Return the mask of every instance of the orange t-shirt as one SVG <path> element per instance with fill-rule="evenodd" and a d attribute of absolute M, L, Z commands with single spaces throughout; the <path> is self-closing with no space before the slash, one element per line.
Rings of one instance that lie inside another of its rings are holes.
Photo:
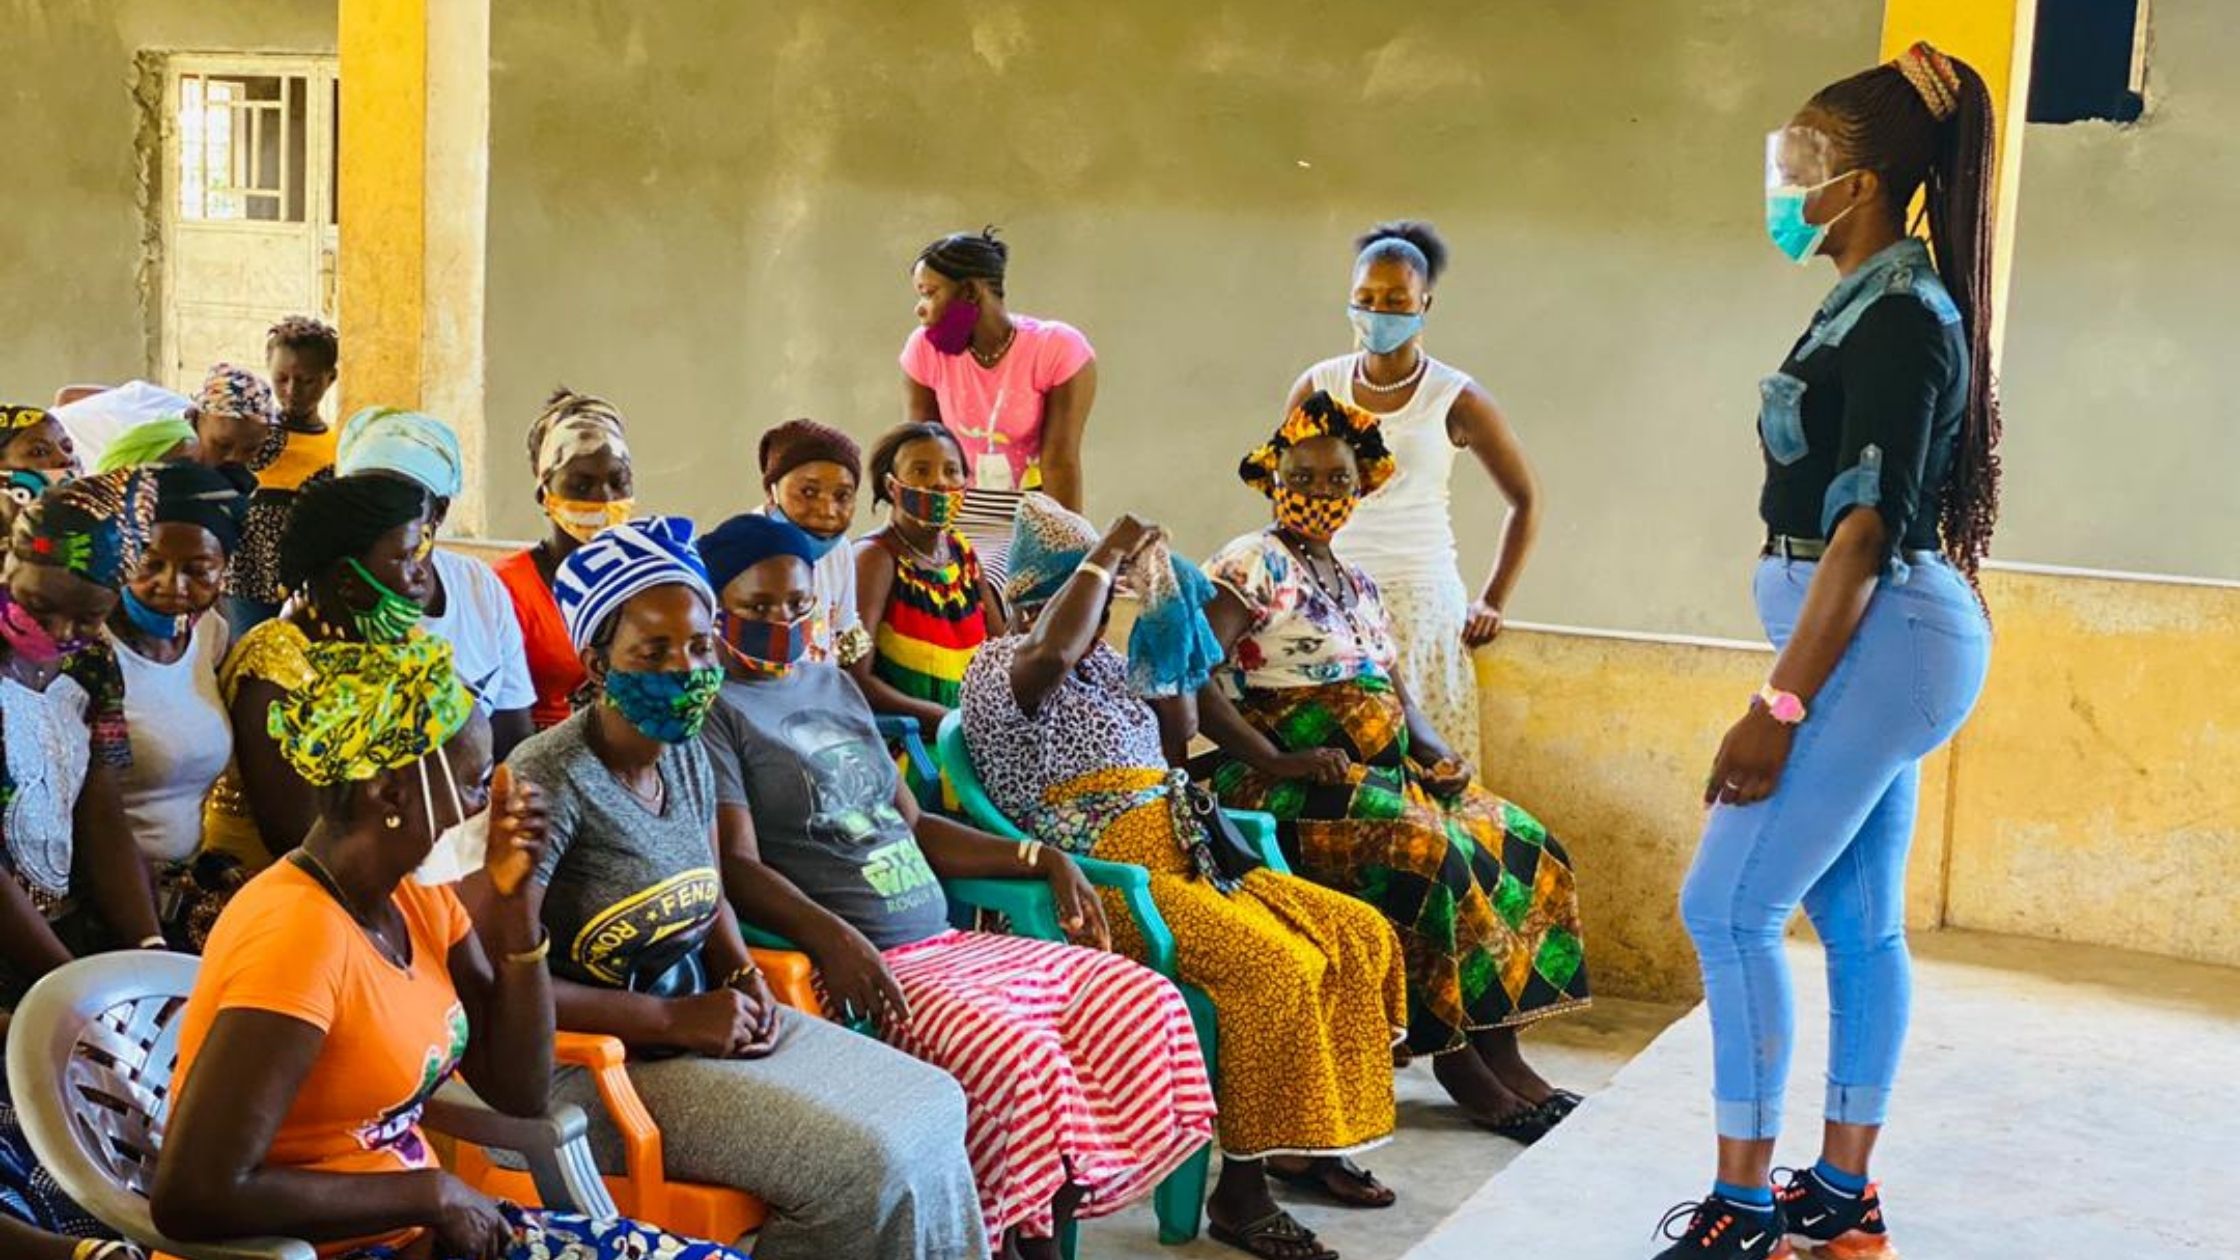
<path fill-rule="evenodd" d="M 448 953 L 471 929 L 471 918 L 450 887 L 401 882 L 393 896 L 407 926 L 412 952 L 409 972 L 389 961 L 335 899 L 307 872 L 285 859 L 272 865 L 237 892 L 212 931 L 183 1020 L 174 1097 L 180 1096 L 214 1020 L 225 1009 L 253 1009 L 286 1015 L 322 1029 L 326 1039 L 271 1143 L 266 1164 L 334 1173 L 397 1172 L 438 1166 L 418 1123 L 425 1100 L 450 1076 L 466 1049 L 469 1024 L 448 970 Z M 320 1248 L 324 1255 L 376 1244 L 399 1246 L 412 1242 L 418 1230 Z"/>
<path fill-rule="evenodd" d="M 534 723 L 541 731 L 564 720 L 571 714 L 570 697 L 587 680 L 580 656 L 573 646 L 553 594 L 538 572 L 533 553 L 526 549 L 503 558 L 492 566 L 511 595 L 515 616 L 521 630 L 536 698 L 531 712 Z"/>

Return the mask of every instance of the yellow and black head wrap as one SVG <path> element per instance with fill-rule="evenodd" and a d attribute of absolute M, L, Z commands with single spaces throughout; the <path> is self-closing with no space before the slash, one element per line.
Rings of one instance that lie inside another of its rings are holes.
<path fill-rule="evenodd" d="M 1353 449 L 1359 468 L 1359 494 L 1365 496 L 1381 488 L 1396 472 L 1396 463 L 1385 442 L 1377 416 L 1318 390 L 1295 406 L 1272 437 L 1249 453 L 1239 465 L 1239 477 L 1249 486 L 1273 498 L 1284 453 L 1300 443 L 1319 437 L 1337 437 Z"/>
<path fill-rule="evenodd" d="M 422 633 L 391 643 L 320 641 L 306 651 L 314 679 L 271 706 L 267 727 L 285 760 L 306 782 L 319 787 L 369 780 L 383 772 L 411 765 L 442 746 L 466 724 L 474 702 L 455 676 L 451 643 Z"/>

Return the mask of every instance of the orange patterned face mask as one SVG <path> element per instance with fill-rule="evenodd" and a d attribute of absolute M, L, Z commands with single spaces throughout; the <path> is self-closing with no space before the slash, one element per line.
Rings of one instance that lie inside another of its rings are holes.
<path fill-rule="evenodd" d="M 1329 497 L 1309 496 L 1279 483 L 1274 489 L 1273 499 L 1275 521 L 1279 528 L 1303 538 L 1315 541 L 1328 541 L 1347 524 L 1355 510 L 1357 499 L 1350 495 Z"/>

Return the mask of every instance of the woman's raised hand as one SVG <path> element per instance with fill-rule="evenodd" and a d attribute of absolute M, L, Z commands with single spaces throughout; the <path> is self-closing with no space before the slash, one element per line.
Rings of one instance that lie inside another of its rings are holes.
<path fill-rule="evenodd" d="M 542 791 L 535 783 L 515 781 L 509 766 L 500 763 L 493 776 L 489 808 L 491 812 L 484 866 L 494 890 L 503 899 L 518 896 L 542 855 L 549 819 Z"/>

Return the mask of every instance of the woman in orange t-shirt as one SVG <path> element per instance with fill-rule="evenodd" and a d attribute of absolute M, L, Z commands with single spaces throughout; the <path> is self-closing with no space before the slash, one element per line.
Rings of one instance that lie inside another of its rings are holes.
<path fill-rule="evenodd" d="M 573 694 L 585 685 L 586 675 L 578 653 L 572 646 L 551 588 L 562 560 L 601 529 L 629 518 L 633 508 L 633 474 L 622 414 L 606 399 L 558 388 L 528 433 L 528 446 L 538 501 L 550 522 L 548 538 L 493 565 L 512 598 L 523 636 L 536 698 L 531 715 L 539 731 L 568 718 Z"/>
<path fill-rule="evenodd" d="M 542 847 L 546 820 L 539 793 L 501 771 L 489 789 L 490 732 L 453 672 L 449 643 L 417 634 L 396 643 L 319 642 L 306 652 L 313 679 L 273 707 L 282 755 L 319 793 L 319 819 L 302 845 L 244 887 L 218 921 L 182 1022 L 177 1100 L 150 1204 L 159 1229 L 193 1242 L 275 1234 L 312 1240 L 324 1257 L 398 1256 L 406 1260 L 606 1260 L 654 1254 L 685 1260 L 737 1260 L 729 1249 L 665 1238 L 643 1226 L 522 1210 L 487 1198 L 439 1167 L 418 1124 L 424 1103 L 457 1068 L 490 1105 L 515 1116 L 542 1115 L 548 1107 L 554 1014 L 542 929 L 523 887 Z M 493 794 L 505 802 L 490 826 L 485 865 L 493 896 L 479 933 L 452 889 L 410 880 L 442 832 L 485 808 Z"/>

